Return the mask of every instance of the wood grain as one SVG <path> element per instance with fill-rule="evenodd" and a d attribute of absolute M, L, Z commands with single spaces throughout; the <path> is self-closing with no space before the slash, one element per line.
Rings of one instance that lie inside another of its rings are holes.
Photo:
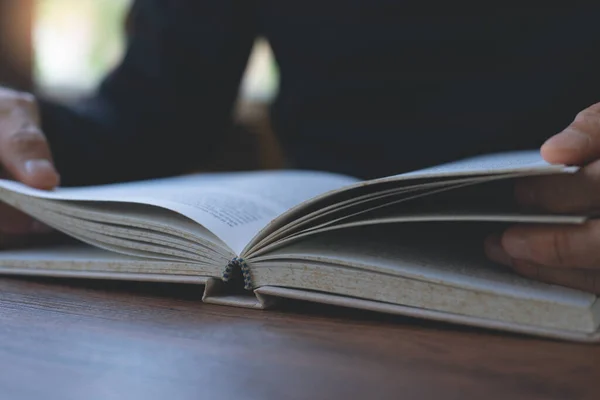
<path fill-rule="evenodd" d="M 541 340 L 370 313 L 289 301 L 278 311 L 256 311 L 200 304 L 201 289 L 192 285 L 176 285 L 3 278 L 0 282 L 0 399 L 246 399 L 425 398 L 464 399 L 598 399 L 600 395 L 600 346 Z"/>

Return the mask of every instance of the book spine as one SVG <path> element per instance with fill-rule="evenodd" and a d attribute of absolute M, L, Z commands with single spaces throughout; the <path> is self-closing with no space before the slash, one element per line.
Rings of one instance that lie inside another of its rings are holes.
<path fill-rule="evenodd" d="M 244 284 L 244 289 L 249 290 L 253 289 L 252 279 L 250 269 L 244 259 L 240 257 L 235 257 L 229 261 L 222 276 L 222 279 L 225 283 L 235 279 L 241 274 Z"/>

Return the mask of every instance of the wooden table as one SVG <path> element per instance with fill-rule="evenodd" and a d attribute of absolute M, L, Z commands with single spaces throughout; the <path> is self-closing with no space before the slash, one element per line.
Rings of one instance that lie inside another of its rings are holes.
<path fill-rule="evenodd" d="M 379 399 L 441 398 L 446 399 L 600 399 L 600 346 L 585 345 L 527 338 L 370 313 L 301 303 L 287 303 L 278 311 L 255 311 L 200 304 L 200 288 L 192 286 L 1 278 L 0 283 L 0 398 L 9 400 L 32 399 L 254 399 Z"/>

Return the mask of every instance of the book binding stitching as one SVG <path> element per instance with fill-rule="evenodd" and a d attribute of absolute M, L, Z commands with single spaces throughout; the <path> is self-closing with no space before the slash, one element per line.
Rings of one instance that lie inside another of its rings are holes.
<path fill-rule="evenodd" d="M 241 271 L 244 284 L 244 289 L 248 290 L 252 290 L 252 280 L 249 267 L 244 259 L 240 257 L 234 257 L 227 265 L 221 279 L 225 282 L 232 280 L 235 276 L 237 270 Z"/>

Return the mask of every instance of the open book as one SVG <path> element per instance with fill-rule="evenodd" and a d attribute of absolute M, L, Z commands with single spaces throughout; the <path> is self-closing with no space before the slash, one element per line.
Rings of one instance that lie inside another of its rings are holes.
<path fill-rule="evenodd" d="M 12 274 L 197 283 L 204 285 L 204 302 L 266 309 L 279 298 L 291 298 L 564 339 L 587 341 L 600 340 L 600 303 L 596 295 L 526 279 L 484 258 L 483 241 L 485 235 L 519 222 L 581 224 L 589 217 L 584 215 L 557 215 L 519 211 L 513 199 L 513 181 L 525 176 L 574 173 L 574 168 L 546 164 L 536 152 L 519 152 L 483 156 L 410 173 L 367 181 L 329 173 L 293 170 L 203 174 L 102 186 L 38 191 L 12 181 L 0 180 L 0 199 L 78 240 L 66 246 L 0 251 L 0 273 Z"/>

